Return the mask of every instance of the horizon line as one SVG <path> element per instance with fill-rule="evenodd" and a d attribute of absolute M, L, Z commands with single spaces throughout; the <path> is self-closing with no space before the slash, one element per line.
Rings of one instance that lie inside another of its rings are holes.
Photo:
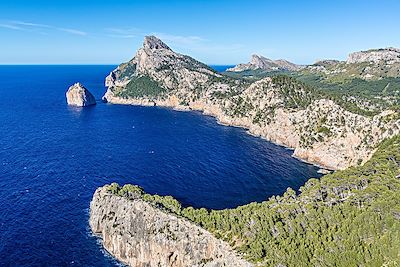
<path fill-rule="evenodd" d="M 122 63 L 0 63 L 0 66 L 69 66 L 67 65 L 74 66 L 79 66 L 77 65 L 86 66 L 104 66 L 119 65 Z M 240 64 L 242 63 L 232 64 L 215 64 L 203 63 L 209 66 L 237 66 L 235 65 Z"/>

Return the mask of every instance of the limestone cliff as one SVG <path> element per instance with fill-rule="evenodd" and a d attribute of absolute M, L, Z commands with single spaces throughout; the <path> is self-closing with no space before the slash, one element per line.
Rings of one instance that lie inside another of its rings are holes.
<path fill-rule="evenodd" d="M 383 49 L 373 49 L 365 51 L 360 51 L 349 54 L 346 61 L 342 61 L 328 60 L 320 61 L 303 69 L 306 72 L 310 72 L 318 74 L 322 74 L 324 78 L 326 78 L 338 81 L 344 81 L 357 78 L 365 80 L 379 80 L 383 78 L 389 78 L 400 77 L 400 48 L 385 48 Z"/>
<path fill-rule="evenodd" d="M 94 97 L 82 84 L 78 83 L 76 83 L 70 87 L 66 93 L 66 96 L 68 105 L 78 106 L 82 107 L 96 104 L 96 101 Z"/>
<path fill-rule="evenodd" d="M 400 50 L 399 48 L 395 48 L 389 47 L 391 48 L 379 49 L 373 49 L 366 51 L 362 51 L 351 53 L 348 57 L 347 61 L 345 61 L 349 64 L 356 63 L 371 62 L 378 63 L 382 61 L 384 61 L 388 64 L 400 63 Z"/>
<path fill-rule="evenodd" d="M 342 169 L 365 162 L 372 154 L 377 144 L 385 138 L 400 133 L 400 120 L 398 112 L 391 110 L 384 110 L 380 113 L 370 117 L 354 113 L 335 102 L 327 99 L 297 80 L 287 77 L 269 77 L 254 82 L 229 77 L 219 74 L 203 64 L 189 57 L 176 53 L 156 37 L 146 37 L 143 45 L 132 60 L 121 65 L 106 78 L 107 91 L 103 98 L 109 102 L 119 104 L 150 105 L 167 106 L 182 110 L 199 110 L 216 117 L 221 123 L 248 128 L 249 132 L 274 142 L 294 149 L 294 156 L 331 169 Z"/>
<path fill-rule="evenodd" d="M 205 230 L 184 219 L 160 209 L 132 193 L 128 196 L 120 196 L 109 191 L 107 185 L 96 190 L 90 205 L 90 226 L 93 232 L 101 236 L 104 248 L 122 262 L 134 267 L 154 267 L 158 266 L 169 267 L 203 266 L 216 267 L 223 266 L 230 267 L 253 266 L 242 259 L 224 242 L 216 238 Z"/>

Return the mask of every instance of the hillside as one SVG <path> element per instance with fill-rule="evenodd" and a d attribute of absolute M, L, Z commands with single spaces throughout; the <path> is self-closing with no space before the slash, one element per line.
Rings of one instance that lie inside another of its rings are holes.
<path fill-rule="evenodd" d="M 140 199 L 161 210 L 177 217 L 186 219 L 211 232 L 214 236 L 227 242 L 241 255 L 258 266 L 398 266 L 400 265 L 400 136 L 382 142 L 377 151 L 369 161 L 363 165 L 324 176 L 320 179 L 311 179 L 300 189 L 301 193 L 297 194 L 290 187 L 283 196 L 275 196 L 261 203 L 253 203 L 232 209 L 218 210 L 195 209 L 191 207 L 182 207 L 178 201 L 169 196 L 165 197 L 146 194 L 140 187 L 129 185 L 121 186 L 114 184 L 105 187 L 109 193 L 129 199 Z M 128 234 L 122 231 L 121 236 Z"/>
<path fill-rule="evenodd" d="M 134 58 L 128 62 L 122 64 L 107 77 L 106 82 L 108 89 L 103 98 L 110 103 L 120 104 L 155 105 L 171 107 L 182 110 L 199 110 L 216 117 L 221 123 L 247 128 L 253 134 L 274 142 L 294 149 L 294 156 L 330 169 L 343 169 L 349 166 L 360 164 L 368 160 L 379 142 L 388 137 L 398 134 L 400 130 L 400 118 L 396 108 L 388 105 L 374 111 L 359 109 L 361 102 L 356 94 L 351 98 L 336 97 L 292 77 L 279 75 L 252 81 L 227 76 L 214 71 L 204 64 L 189 57 L 174 52 L 157 37 L 145 37 L 143 47 L 138 50 Z"/>
<path fill-rule="evenodd" d="M 330 60 L 321 60 L 311 65 L 303 66 L 297 69 L 262 68 L 262 67 L 255 68 L 250 64 L 240 64 L 233 68 L 227 70 L 226 75 L 236 78 L 243 78 L 254 81 L 267 77 L 283 74 L 293 77 L 318 90 L 326 95 L 325 97 L 332 99 L 337 103 L 354 112 L 365 115 L 374 115 L 390 107 L 397 109 L 400 104 L 400 49 L 394 48 L 387 48 L 383 49 L 374 49 L 351 53 L 346 61 Z"/>

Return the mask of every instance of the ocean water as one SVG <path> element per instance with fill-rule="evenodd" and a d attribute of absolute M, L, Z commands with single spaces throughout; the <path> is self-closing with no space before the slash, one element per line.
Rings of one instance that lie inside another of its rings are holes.
<path fill-rule="evenodd" d="M 210 65 L 210 67 L 219 72 L 223 72 L 227 70 L 229 68 L 231 68 L 235 66 L 233 65 Z"/>
<path fill-rule="evenodd" d="M 99 102 L 95 107 L 75 108 L 66 105 L 65 90 L 75 82 L 80 81 L 100 100 L 105 90 L 103 85 L 104 77 L 116 66 L 0 66 L 0 266 L 116 266 L 116 262 L 102 250 L 97 238 L 92 236 L 88 227 L 88 209 L 91 198 L 96 188 L 111 182 L 140 184 L 147 192 L 174 196 L 185 205 L 218 209 L 234 207 L 254 201 L 262 201 L 275 194 L 281 194 L 288 186 L 297 189 L 310 177 L 318 177 L 317 168 L 299 161 L 291 157 L 291 151 L 247 134 L 243 129 L 218 125 L 214 118 L 202 115 L 197 112 L 179 112 L 164 108 L 114 105 Z"/>

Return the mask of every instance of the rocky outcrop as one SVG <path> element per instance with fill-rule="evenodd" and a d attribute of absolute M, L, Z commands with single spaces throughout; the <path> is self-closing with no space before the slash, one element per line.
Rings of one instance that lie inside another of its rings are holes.
<path fill-rule="evenodd" d="M 366 51 L 355 52 L 350 54 L 346 62 L 349 64 L 358 63 L 369 62 L 378 63 L 384 60 L 387 64 L 400 63 L 400 49 L 389 47 L 391 48 L 379 49 L 374 49 Z"/>
<path fill-rule="evenodd" d="M 368 161 L 377 144 L 385 138 L 398 134 L 400 130 L 400 121 L 396 111 L 386 110 L 377 115 L 370 117 L 350 112 L 331 100 L 323 99 L 292 79 L 267 78 L 254 82 L 231 78 L 217 73 L 201 63 L 189 57 L 176 53 L 154 37 L 146 37 L 143 45 L 132 60 L 121 65 L 106 78 L 107 91 L 104 96 L 107 101 L 116 104 L 127 104 L 152 106 L 156 105 L 170 107 L 181 110 L 198 110 L 215 117 L 223 124 L 247 128 L 251 134 L 263 137 L 268 140 L 294 149 L 294 156 L 306 161 L 331 169 L 342 169 Z"/>
<path fill-rule="evenodd" d="M 66 93 L 66 96 L 68 105 L 70 105 L 82 107 L 86 106 L 95 105 L 96 101 L 94 97 L 82 84 L 78 83 L 76 83 L 70 87 Z"/>
<path fill-rule="evenodd" d="M 320 61 L 312 65 L 307 66 L 304 70 L 320 74 L 322 73 L 324 77 L 332 80 L 345 81 L 357 78 L 367 80 L 379 80 L 383 78 L 394 77 L 400 77 L 400 48 L 386 48 L 384 49 L 373 49 L 365 51 L 354 52 L 349 55 L 346 61 L 340 61 L 328 60 Z"/>
<path fill-rule="evenodd" d="M 246 64 L 239 64 L 232 68 L 227 69 L 228 72 L 240 72 L 248 70 L 252 70 L 275 71 L 280 70 L 287 71 L 296 71 L 302 68 L 302 66 L 298 65 L 297 65 L 286 60 L 281 59 L 279 60 L 273 60 L 257 55 L 252 55 L 250 62 Z"/>
<path fill-rule="evenodd" d="M 103 245 L 108 252 L 127 265 L 134 267 L 172 267 L 203 266 L 216 267 L 223 266 L 230 267 L 253 266 L 242 259 L 224 242 L 216 238 L 212 234 L 188 221 L 162 210 L 139 198 L 133 198 L 129 199 L 109 192 L 106 186 L 96 190 L 90 205 L 90 226 L 93 232 L 101 236 Z"/>

